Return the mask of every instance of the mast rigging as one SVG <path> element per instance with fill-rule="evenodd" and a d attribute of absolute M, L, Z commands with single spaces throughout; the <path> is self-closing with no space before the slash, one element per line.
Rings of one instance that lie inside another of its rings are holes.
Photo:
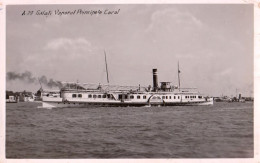
<path fill-rule="evenodd" d="M 178 62 L 178 86 L 179 84 L 178 88 L 179 86 L 179 92 L 180 90 L 180 77 L 179 73 L 180 75 L 179 64 L 179 60 Z"/>

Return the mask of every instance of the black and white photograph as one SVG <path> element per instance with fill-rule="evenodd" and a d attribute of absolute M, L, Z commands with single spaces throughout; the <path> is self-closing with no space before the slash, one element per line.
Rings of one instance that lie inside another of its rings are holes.
<path fill-rule="evenodd" d="M 254 108 L 254 15 L 255 5 L 251 3 L 227 4 L 180 4 L 154 3 L 132 4 L 109 3 L 97 4 L 14 4 L 6 5 L 5 66 L 5 136 L 5 159 L 193 159 L 254 158 Z"/>

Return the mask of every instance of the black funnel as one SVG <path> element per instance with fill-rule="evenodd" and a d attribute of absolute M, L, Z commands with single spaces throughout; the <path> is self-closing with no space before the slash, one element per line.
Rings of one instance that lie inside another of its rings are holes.
<path fill-rule="evenodd" d="M 158 80 L 157 73 L 157 69 L 153 69 L 153 91 L 157 91 L 158 89 Z"/>

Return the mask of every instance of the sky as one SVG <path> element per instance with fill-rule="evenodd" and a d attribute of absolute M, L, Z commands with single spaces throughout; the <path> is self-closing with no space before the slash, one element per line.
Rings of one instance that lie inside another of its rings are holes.
<path fill-rule="evenodd" d="M 121 85 L 138 85 L 145 86 L 152 85 L 152 68 L 158 68 L 158 81 L 169 81 L 178 86 L 178 72 L 177 67 L 179 61 L 180 69 L 181 88 L 198 88 L 199 92 L 205 95 L 216 96 L 226 95 L 231 96 L 236 96 L 236 92 L 246 96 L 253 96 L 253 8 L 253 4 L 202 4 L 186 5 L 177 4 L 111 5 L 99 5 L 13 5 L 7 6 L 6 28 L 6 73 L 11 72 L 20 75 L 26 72 L 30 72 L 32 77 L 36 78 L 45 76 L 49 79 L 61 81 L 89 83 L 106 83 L 106 74 L 104 52 L 106 51 L 110 84 Z M 21 91 L 25 90 L 36 92 L 40 87 L 38 82 L 30 82 L 18 79 L 7 79 L 6 90 Z M 55 15 L 55 11 L 76 11 L 80 9 L 84 11 L 119 11 L 119 14 L 104 14 L 94 15 L 87 14 Z M 36 11 L 52 11 L 52 15 L 39 15 Z M 24 12 L 33 11 L 33 15 L 21 15 Z M 44 88 L 49 88 L 43 85 Z"/>

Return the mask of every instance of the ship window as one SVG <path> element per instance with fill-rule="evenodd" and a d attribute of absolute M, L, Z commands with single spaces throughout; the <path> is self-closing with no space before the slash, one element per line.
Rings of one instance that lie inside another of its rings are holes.
<path fill-rule="evenodd" d="M 101 98 L 101 95 L 98 95 L 98 98 Z"/>
<path fill-rule="evenodd" d="M 131 94 L 130 99 L 134 99 L 134 96 L 132 95 Z"/>
<path fill-rule="evenodd" d="M 137 99 L 140 99 L 140 96 L 138 94 Z"/>
<path fill-rule="evenodd" d="M 173 97 L 169 96 L 170 99 Z"/>
<path fill-rule="evenodd" d="M 174 99 L 176 99 L 176 96 L 174 96 Z"/>
<path fill-rule="evenodd" d="M 104 98 L 106 98 L 106 95 L 101 96 Z"/>
<path fill-rule="evenodd" d="M 129 96 L 125 95 L 125 99 L 129 98 L 127 97 Z"/>
<path fill-rule="evenodd" d="M 76 98 L 78 96 L 76 94 L 72 94 L 72 98 Z"/>
<path fill-rule="evenodd" d="M 146 99 L 146 96 L 143 96 L 143 99 Z"/>
<path fill-rule="evenodd" d="M 107 98 L 110 98 L 110 94 L 109 95 L 108 93 Z"/>
<path fill-rule="evenodd" d="M 98 95 L 93 95 L 93 98 L 96 98 L 97 96 Z"/>
<path fill-rule="evenodd" d="M 92 95 L 90 94 L 89 93 L 88 98 L 92 98 Z"/>
<path fill-rule="evenodd" d="M 178 100 L 180 97 L 181 96 L 178 96 Z"/>
<path fill-rule="evenodd" d="M 117 97 L 120 99 L 122 99 L 122 95 L 121 94 Z"/>
<path fill-rule="evenodd" d="M 198 96 L 198 98 L 202 98 L 202 96 Z"/>
<path fill-rule="evenodd" d="M 162 96 L 162 99 L 165 99 L 165 96 Z"/>
<path fill-rule="evenodd" d="M 78 97 L 81 98 L 82 98 L 82 94 L 78 94 Z"/>

